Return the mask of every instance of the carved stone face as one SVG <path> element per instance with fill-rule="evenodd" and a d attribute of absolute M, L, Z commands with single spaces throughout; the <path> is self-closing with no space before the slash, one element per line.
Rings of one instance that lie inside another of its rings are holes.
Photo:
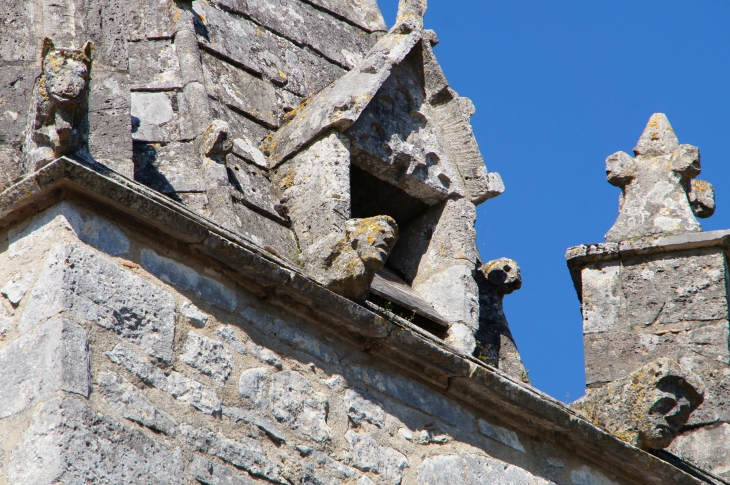
<path fill-rule="evenodd" d="M 46 89 L 49 95 L 61 102 L 76 100 L 84 93 L 88 82 L 89 72 L 88 59 L 84 53 L 62 49 L 49 52 L 46 56 L 43 62 Z"/>
<path fill-rule="evenodd" d="M 378 216 L 362 219 L 352 219 L 347 221 L 346 226 L 346 230 L 348 238 L 351 242 L 352 248 L 356 251 L 366 267 L 373 266 L 381 267 L 386 261 L 390 253 L 398 238 L 398 227 L 395 221 L 388 216 Z"/>
<path fill-rule="evenodd" d="M 692 403 L 684 387 L 684 382 L 672 382 L 665 379 L 657 384 L 657 388 L 652 391 L 649 398 L 644 401 L 651 405 L 647 413 L 647 419 L 639 428 L 638 442 L 640 447 L 646 449 L 663 449 L 670 445 L 681 429 L 687 422 L 693 409 Z"/>

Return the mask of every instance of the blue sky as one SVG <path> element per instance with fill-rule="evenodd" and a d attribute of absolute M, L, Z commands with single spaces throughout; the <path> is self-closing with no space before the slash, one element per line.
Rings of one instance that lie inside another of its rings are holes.
<path fill-rule="evenodd" d="M 605 157 L 620 150 L 630 153 L 652 112 L 666 112 L 681 142 L 696 145 L 702 150 L 702 178 L 715 186 L 718 209 L 713 217 L 701 221 L 705 230 L 730 229 L 730 205 L 725 205 L 730 187 L 730 1 L 708 0 L 702 2 L 631 0 L 563 0 L 555 2 L 516 0 L 430 0 L 425 25 L 437 32 L 441 43 L 434 50 L 453 88 L 461 95 L 471 98 L 478 110 L 471 120 L 488 169 L 502 174 L 507 192 L 478 207 L 478 245 L 484 260 L 510 256 L 522 266 L 523 288 L 505 299 L 507 317 L 534 386 L 560 399 L 571 401 L 584 394 L 584 370 L 580 308 L 564 259 L 566 248 L 583 243 L 600 242 L 617 217 L 619 190 L 605 182 Z M 378 0 L 389 27 L 394 23 L 398 0 Z"/>

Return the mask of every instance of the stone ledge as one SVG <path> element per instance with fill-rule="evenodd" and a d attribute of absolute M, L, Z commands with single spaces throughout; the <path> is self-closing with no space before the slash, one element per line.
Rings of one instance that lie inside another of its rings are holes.
<path fill-rule="evenodd" d="M 139 232 L 157 235 L 164 233 L 177 250 L 188 251 L 223 265 L 228 275 L 269 303 L 289 313 L 294 313 L 323 330 L 335 334 L 356 346 L 395 365 L 410 377 L 436 388 L 450 399 L 468 404 L 486 415 L 494 415 L 531 436 L 537 436 L 574 451 L 603 469 L 610 469 L 630 483 L 662 483 L 697 484 L 697 480 L 674 466 L 635 448 L 591 424 L 567 406 L 533 388 L 524 385 L 470 356 L 461 355 L 439 339 L 410 327 L 406 322 L 390 321 L 317 285 L 294 265 L 262 250 L 242 236 L 231 233 L 164 196 L 103 167 L 89 167 L 62 157 L 0 193 L 0 228 L 5 228 L 42 210 L 63 199 L 70 199 L 122 223 Z"/>

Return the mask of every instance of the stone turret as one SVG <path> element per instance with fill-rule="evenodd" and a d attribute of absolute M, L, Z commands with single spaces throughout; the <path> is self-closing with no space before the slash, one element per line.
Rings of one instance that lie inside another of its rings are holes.
<path fill-rule="evenodd" d="M 730 432 L 730 406 L 726 398 L 730 383 L 730 353 L 728 275 L 727 253 L 730 231 L 703 232 L 695 217 L 707 217 L 714 212 L 714 193 L 709 183 L 693 179 L 700 173 L 699 148 L 680 144 L 665 115 L 656 113 L 651 118 L 634 151 L 635 159 L 620 151 L 606 160 L 607 181 L 622 188 L 618 220 L 607 234 L 605 243 L 576 246 L 567 251 L 566 257 L 582 306 L 585 359 L 588 400 L 596 400 L 595 394 L 606 395 L 606 390 L 657 359 L 667 358 L 677 362 L 705 384 L 704 403 L 692 413 L 669 450 L 709 470 L 724 473 L 730 469 L 730 459 L 716 448 Z"/>

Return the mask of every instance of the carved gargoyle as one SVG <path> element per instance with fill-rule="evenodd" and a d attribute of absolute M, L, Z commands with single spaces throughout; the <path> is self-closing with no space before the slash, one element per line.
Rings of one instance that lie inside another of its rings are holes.
<path fill-rule="evenodd" d="M 332 291 L 355 301 L 361 301 L 366 297 L 369 287 L 376 273 L 382 268 L 398 238 L 398 226 L 390 216 L 376 216 L 362 219 L 350 219 L 345 222 L 345 231 L 330 234 L 311 246 L 303 255 L 304 266 L 313 278 L 321 284 Z"/>
<path fill-rule="evenodd" d="M 43 42 L 41 55 L 42 59 L 42 70 L 34 89 L 31 108 L 24 146 L 25 172 L 34 171 L 62 156 L 75 154 L 81 151 L 88 151 L 88 97 L 92 50 L 92 42 L 87 42 L 81 50 L 56 48 L 50 38 L 46 37 Z"/>
<path fill-rule="evenodd" d="M 691 413 L 704 401 L 704 387 L 700 379 L 675 361 L 663 358 L 650 363 L 628 376 L 597 389 L 590 390 L 586 396 L 571 405 L 581 412 L 595 424 L 604 427 L 610 432 L 628 443 L 643 449 L 662 449 L 668 447 L 689 419 Z"/>
<path fill-rule="evenodd" d="M 607 182 L 622 188 L 618 219 L 606 235 L 606 241 L 618 241 L 639 237 L 665 233 L 672 234 L 701 231 L 701 226 L 694 217 L 709 218 L 715 211 L 714 189 L 707 181 L 693 180 L 701 172 L 699 148 L 691 145 L 680 145 L 672 127 L 664 114 L 658 113 L 651 117 L 634 150 L 635 158 L 624 152 L 617 152 L 606 159 Z"/>

